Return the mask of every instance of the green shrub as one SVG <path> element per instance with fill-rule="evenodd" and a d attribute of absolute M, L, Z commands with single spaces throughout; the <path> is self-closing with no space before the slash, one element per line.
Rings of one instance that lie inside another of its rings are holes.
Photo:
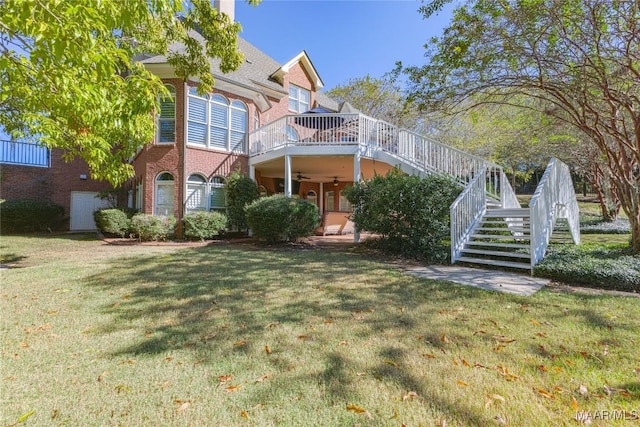
<path fill-rule="evenodd" d="M 640 257 L 629 254 L 628 248 L 623 245 L 594 245 L 585 244 L 581 245 L 553 245 L 548 248 L 546 257 L 533 269 L 536 276 L 549 278 L 561 282 L 588 287 L 633 292 L 640 292 Z"/>
<path fill-rule="evenodd" d="M 449 177 L 438 175 L 433 175 L 423 178 L 405 174 L 395 168 L 384 176 L 376 176 L 370 180 L 358 183 L 353 187 L 346 189 L 346 198 L 354 205 L 353 222 L 359 230 L 372 232 L 380 235 L 379 243 L 382 250 L 407 256 L 422 258 L 430 261 L 439 262 L 445 261 L 449 255 L 448 247 L 445 243 L 449 238 L 449 206 L 463 189 Z"/>
<path fill-rule="evenodd" d="M 106 235 L 124 237 L 129 232 L 130 221 L 125 212 L 119 209 L 103 209 L 94 212 L 94 220 L 99 231 Z"/>
<path fill-rule="evenodd" d="M 28 199 L 18 199 L 14 200 L 7 200 L 0 203 L 0 227 L 3 233 L 12 232 L 25 232 L 48 231 L 60 229 L 63 223 L 65 211 L 62 206 L 47 201 Z"/>
<path fill-rule="evenodd" d="M 228 224 L 229 228 L 236 228 L 239 230 L 247 230 L 247 224 L 245 207 L 254 201 L 259 198 L 259 190 L 258 186 L 252 179 L 238 171 L 234 171 L 228 177 L 225 186 L 225 191 L 227 206 Z"/>
<path fill-rule="evenodd" d="M 246 209 L 246 216 L 248 225 L 256 238 L 272 243 L 280 241 L 293 241 L 313 234 L 319 223 L 319 216 L 317 207 L 312 203 L 302 199 L 288 198 L 282 195 L 274 195 L 261 198 L 248 205 Z"/>
<path fill-rule="evenodd" d="M 131 217 L 130 231 L 141 240 L 146 241 L 154 241 L 165 240 L 168 238 L 173 236 L 176 223 L 175 217 L 167 217 L 155 216 L 139 213 Z"/>
<path fill-rule="evenodd" d="M 192 240 L 201 240 L 210 239 L 218 235 L 224 230 L 227 223 L 227 217 L 223 214 L 219 212 L 212 212 L 201 211 L 188 214 L 183 218 L 184 232 L 185 238 Z"/>

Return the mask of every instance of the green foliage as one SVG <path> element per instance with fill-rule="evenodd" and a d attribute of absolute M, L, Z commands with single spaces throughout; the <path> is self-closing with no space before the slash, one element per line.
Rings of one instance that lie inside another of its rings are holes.
<path fill-rule="evenodd" d="M 619 246 L 588 245 L 584 244 L 578 246 L 570 245 L 550 246 L 544 259 L 535 267 L 534 272 L 535 276 L 546 277 L 558 281 L 581 286 L 632 292 L 640 292 L 640 257 L 631 255 Z"/>
<path fill-rule="evenodd" d="M 131 232 L 142 241 L 156 241 L 165 240 L 168 238 L 173 236 L 176 223 L 175 217 L 161 217 L 138 213 L 131 218 L 130 229 Z"/>
<path fill-rule="evenodd" d="M 247 225 L 245 207 L 252 202 L 259 198 L 259 189 L 257 184 L 252 179 L 238 171 L 234 171 L 228 176 L 225 187 L 227 205 L 228 223 L 230 228 L 236 228 L 239 230 L 247 230 Z"/>
<path fill-rule="evenodd" d="M 100 0 L 73 1 L 43 0 L 8 0 L 0 2 L 0 96 L 0 126 L 16 135 L 37 135 L 44 145 L 63 149 L 67 158 L 80 157 L 89 164 L 92 178 L 105 179 L 117 186 L 133 174 L 133 169 L 127 161 L 145 144 L 153 140 L 155 128 L 153 113 L 159 109 L 159 99 L 170 95 L 159 78 L 133 59 L 139 53 L 165 54 L 178 79 L 192 78 L 200 82 L 199 92 L 210 92 L 214 84 L 209 58 L 220 58 L 219 69 L 223 72 L 233 71 L 242 64 L 243 56 L 237 49 L 237 35 L 242 27 L 217 11 L 209 0 L 191 0 L 187 9 L 181 1 L 171 0 Z M 185 49 L 168 51 L 171 44 L 183 45 Z M 254 5 L 260 0 L 248 0 Z"/>
<path fill-rule="evenodd" d="M 214 212 L 198 211 L 200 212 L 189 213 L 183 218 L 184 230 L 184 237 L 191 240 L 203 240 L 213 238 L 221 234 L 225 229 L 228 220 L 225 214 L 218 212 Z"/>
<path fill-rule="evenodd" d="M 103 209 L 94 212 L 94 219 L 97 227 L 104 235 L 113 235 L 123 237 L 128 233 L 130 225 L 130 220 L 125 212 L 119 209 Z"/>
<path fill-rule="evenodd" d="M 46 201 L 30 199 L 16 199 L 14 200 L 7 200 L 0 203 L 0 227 L 3 233 L 12 232 L 22 232 L 49 231 L 59 229 L 62 225 L 65 210 L 62 206 Z"/>
<path fill-rule="evenodd" d="M 254 235 L 259 239 L 272 243 L 283 241 L 294 241 L 299 238 L 312 235 L 319 224 L 319 215 L 317 207 L 312 203 L 302 199 L 288 198 L 282 195 L 267 196 L 256 200 L 247 206 L 246 211 L 247 222 Z"/>
<path fill-rule="evenodd" d="M 449 177 L 434 175 L 423 178 L 404 174 L 396 168 L 383 176 L 379 175 L 368 181 L 358 183 L 346 191 L 346 197 L 354 206 L 353 221 L 358 229 L 381 235 L 381 247 L 385 250 L 409 256 L 422 258 L 432 261 L 444 261 L 448 255 L 448 248 L 442 243 L 449 238 L 449 207 L 461 191 L 460 186 L 454 183 Z"/>
<path fill-rule="evenodd" d="M 560 2 L 549 0 L 497 2 L 493 1 L 473 0 L 463 3 L 455 9 L 452 21 L 441 37 L 428 45 L 424 65 L 406 68 L 410 83 L 409 98 L 425 109 L 458 112 L 488 103 L 533 109 L 569 126 L 602 157 L 603 172 L 614 189 L 615 196 L 631 224 L 632 246 L 635 253 L 640 253 L 640 188 L 637 184 L 637 166 L 640 162 L 637 134 L 640 107 L 638 67 L 640 2 L 600 0 Z M 431 1 L 423 11 L 427 16 L 442 6 L 440 1 Z M 522 95 L 539 101 L 524 106 L 519 100 Z"/>

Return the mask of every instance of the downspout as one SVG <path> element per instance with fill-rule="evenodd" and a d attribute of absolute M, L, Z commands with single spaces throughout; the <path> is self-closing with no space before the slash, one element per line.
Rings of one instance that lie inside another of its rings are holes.
<path fill-rule="evenodd" d="M 182 142 L 183 155 L 182 158 L 183 159 L 182 166 L 182 206 L 181 219 L 184 219 L 186 212 L 186 198 L 187 190 L 186 192 L 187 182 L 186 172 L 187 158 L 187 143 L 186 139 L 187 125 L 187 100 L 188 86 L 185 80 L 183 83 L 183 92 L 182 96 L 183 108 L 183 119 Z M 181 234 L 184 234 L 184 231 L 181 226 Z M 183 235 L 179 236 L 183 238 Z"/>

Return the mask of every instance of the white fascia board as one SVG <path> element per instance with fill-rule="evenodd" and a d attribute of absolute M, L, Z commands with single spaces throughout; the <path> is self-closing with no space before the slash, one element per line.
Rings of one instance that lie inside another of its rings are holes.
<path fill-rule="evenodd" d="M 316 90 L 320 89 L 324 86 L 323 82 L 312 63 L 305 50 L 301 52 L 289 61 L 278 69 L 272 76 L 276 78 L 278 81 L 282 81 L 285 74 L 287 74 L 289 71 L 295 64 L 300 63 L 303 67 L 308 73 L 311 78 L 311 80 L 314 85 Z"/>

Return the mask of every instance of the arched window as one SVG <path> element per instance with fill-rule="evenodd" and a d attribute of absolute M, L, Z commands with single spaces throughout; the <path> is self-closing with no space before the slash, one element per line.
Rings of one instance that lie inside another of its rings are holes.
<path fill-rule="evenodd" d="M 297 131 L 291 126 L 287 125 L 285 132 L 286 132 L 287 141 L 292 142 L 294 142 L 299 141 L 299 137 Z"/>
<path fill-rule="evenodd" d="M 165 172 L 158 175 L 155 182 L 155 195 L 154 199 L 155 201 L 154 214 L 158 216 L 173 216 L 174 212 L 174 200 L 175 188 L 173 175 L 167 172 Z"/>
<path fill-rule="evenodd" d="M 166 83 L 165 87 L 169 92 L 170 95 L 166 97 L 161 97 L 159 101 L 160 105 L 160 108 L 158 116 L 157 133 L 157 143 L 175 143 L 175 133 L 176 125 L 175 121 L 176 115 L 176 107 L 175 103 L 176 95 L 176 90 L 174 86 Z"/>
<path fill-rule="evenodd" d="M 207 211 L 207 187 L 208 187 L 206 179 L 202 176 L 198 174 L 193 174 L 188 177 L 187 182 L 187 190 L 185 206 L 187 214 L 196 211 Z"/>
<path fill-rule="evenodd" d="M 236 152 L 245 152 L 245 138 L 248 126 L 248 110 L 246 105 L 240 101 L 235 100 L 231 103 L 230 110 L 230 125 L 229 132 L 230 150 Z"/>
<path fill-rule="evenodd" d="M 210 146 L 227 149 L 229 121 L 229 106 L 226 98 L 220 95 L 214 94 L 211 99 L 210 127 L 211 131 L 210 142 Z"/>
<path fill-rule="evenodd" d="M 207 145 L 207 127 L 208 105 L 208 97 L 202 97 L 198 95 L 195 87 L 189 88 L 188 103 L 187 136 L 187 142 L 190 144 L 203 145 Z"/>
<path fill-rule="evenodd" d="M 210 211 L 226 211 L 226 200 L 224 187 L 225 185 L 225 178 L 218 176 L 216 176 L 211 179 L 210 200 Z"/>
<path fill-rule="evenodd" d="M 243 102 L 236 100 L 231 101 L 219 94 L 214 94 L 210 97 L 199 96 L 195 88 L 190 88 L 188 96 L 187 129 L 187 142 L 191 144 L 226 150 L 227 151 L 246 152 L 246 134 L 248 130 L 248 108 Z"/>

